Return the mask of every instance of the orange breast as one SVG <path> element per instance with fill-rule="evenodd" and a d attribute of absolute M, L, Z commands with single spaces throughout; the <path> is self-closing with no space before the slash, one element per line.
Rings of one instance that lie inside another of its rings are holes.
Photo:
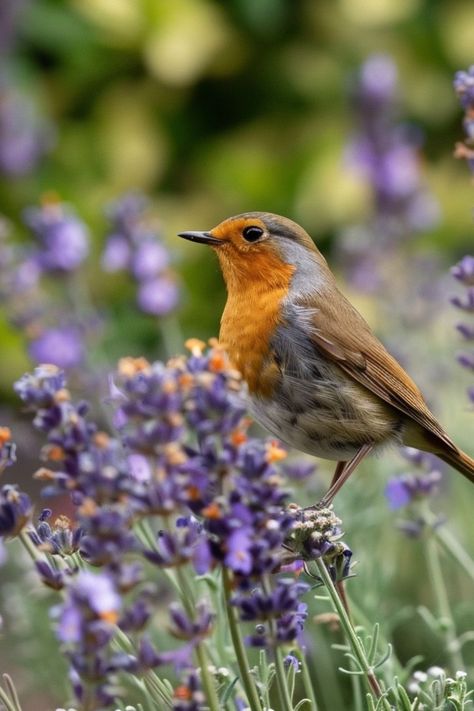
<path fill-rule="evenodd" d="M 248 386 L 251 393 L 263 396 L 270 396 L 279 373 L 270 350 L 270 342 L 276 328 L 281 321 L 281 302 L 287 295 L 292 274 L 294 270 L 292 266 L 275 261 L 274 265 L 269 264 L 268 253 L 265 258 L 264 271 L 260 270 L 258 263 L 253 263 L 252 273 L 241 273 L 241 280 L 227 280 L 228 298 L 222 318 L 219 340 L 228 352 L 231 362 L 241 373 Z M 261 275 L 265 272 L 273 274 L 271 284 Z"/>

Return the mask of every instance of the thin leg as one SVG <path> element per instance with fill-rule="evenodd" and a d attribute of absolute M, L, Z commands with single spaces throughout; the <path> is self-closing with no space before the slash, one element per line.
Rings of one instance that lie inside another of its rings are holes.
<path fill-rule="evenodd" d="M 330 488 L 332 488 L 336 483 L 342 474 L 347 463 L 346 461 L 339 461 L 336 466 L 333 477 L 331 481 Z"/>
<path fill-rule="evenodd" d="M 374 444 L 365 444 L 356 453 L 352 459 L 346 462 L 338 463 L 331 485 L 327 492 L 318 504 L 318 508 L 321 508 L 329 506 L 338 492 L 363 459 L 371 452 L 374 447 Z"/>

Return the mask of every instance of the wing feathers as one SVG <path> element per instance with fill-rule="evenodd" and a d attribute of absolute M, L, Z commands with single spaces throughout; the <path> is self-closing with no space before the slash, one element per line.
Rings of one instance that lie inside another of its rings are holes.
<path fill-rule="evenodd" d="M 313 309 L 311 338 L 315 346 L 339 365 L 344 372 L 376 395 L 421 426 L 428 436 L 438 442 L 440 447 L 455 450 L 455 446 L 427 407 L 420 390 L 394 358 L 389 354 L 381 343 L 374 335 L 363 318 L 339 291 L 340 300 L 319 298 L 318 309 Z"/>

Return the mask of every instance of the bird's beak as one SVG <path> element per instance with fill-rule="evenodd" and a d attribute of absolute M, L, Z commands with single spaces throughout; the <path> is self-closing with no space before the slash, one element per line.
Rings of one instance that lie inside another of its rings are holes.
<path fill-rule="evenodd" d="M 211 245 L 218 245 L 222 243 L 222 240 L 214 237 L 209 232 L 203 231 L 190 231 L 186 232 L 178 233 L 179 237 L 195 242 L 200 243 Z"/>

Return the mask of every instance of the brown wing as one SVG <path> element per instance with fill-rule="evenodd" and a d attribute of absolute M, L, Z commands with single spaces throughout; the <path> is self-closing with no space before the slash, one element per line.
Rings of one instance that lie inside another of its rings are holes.
<path fill-rule="evenodd" d="M 337 299 L 322 299 L 312 314 L 313 331 L 311 337 L 316 347 L 340 366 L 342 370 L 373 393 L 421 426 L 429 438 L 445 447 L 456 449 L 453 443 L 429 410 L 418 387 L 399 364 L 388 352 L 372 332 L 369 326 L 358 312 L 339 291 Z"/>

